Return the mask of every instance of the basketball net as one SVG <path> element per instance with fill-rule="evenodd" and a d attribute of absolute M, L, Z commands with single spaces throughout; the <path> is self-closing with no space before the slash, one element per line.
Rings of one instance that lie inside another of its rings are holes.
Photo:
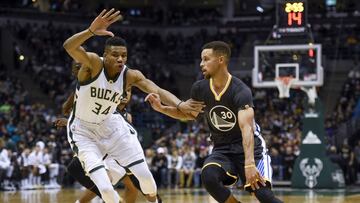
<path fill-rule="evenodd" d="M 290 76 L 283 76 L 285 77 L 280 77 L 276 78 L 276 84 L 279 91 L 279 98 L 289 98 L 290 96 L 290 89 L 292 85 L 296 80 L 296 79 Z"/>

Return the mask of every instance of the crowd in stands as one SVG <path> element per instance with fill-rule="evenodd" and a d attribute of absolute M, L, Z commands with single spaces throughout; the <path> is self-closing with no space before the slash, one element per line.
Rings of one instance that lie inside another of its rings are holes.
<path fill-rule="evenodd" d="M 161 2 L 160 5 L 150 5 L 129 7 L 125 6 L 120 10 L 126 21 L 126 23 L 136 22 L 137 24 L 141 23 L 161 25 L 184 26 L 212 23 L 219 23 L 221 15 L 219 9 L 220 8 L 194 8 L 186 6 L 173 5 L 169 5 L 165 2 Z M 93 17 L 97 15 L 102 9 L 115 7 L 113 4 L 105 1 L 94 7 L 89 6 L 82 1 L 78 0 L 69 0 L 49 1 L 48 3 L 45 1 L 38 1 L 25 0 L 21 1 L 4 2 L 2 6 L 7 7 L 27 9 L 36 12 L 49 12 L 53 13 L 64 14 Z"/>
<path fill-rule="evenodd" d="M 39 103 L 30 103 L 28 100 L 28 93 L 24 88 L 21 82 L 7 72 L 5 66 L 2 65 L 0 72 L 0 188 L 7 189 L 21 188 L 26 189 L 36 188 L 46 184 L 46 187 L 59 187 L 58 183 L 56 180 L 57 176 L 65 173 L 64 167 L 72 157 L 72 153 L 64 133 L 55 129 L 52 124 L 55 118 L 52 110 Z"/>
<path fill-rule="evenodd" d="M 353 69 L 349 72 L 348 77 L 343 86 L 341 94 L 332 116 L 328 119 L 333 119 L 335 123 L 340 123 L 346 121 L 354 116 L 354 111 L 356 106 L 359 101 L 360 95 L 360 67 L 359 65 L 355 65 Z"/>
<path fill-rule="evenodd" d="M 334 112 L 327 117 L 325 122 L 325 126 L 329 141 L 333 140 L 332 138 L 334 137 L 339 123 L 347 122 L 348 120 L 360 117 L 360 114 L 355 112 L 359 112 L 360 104 L 360 67 L 356 63 L 353 68 L 349 73 L 347 79 L 343 85 L 342 91 L 339 99 L 336 105 Z M 360 154 L 360 142 L 356 141 L 352 143 L 347 143 L 348 139 L 343 143 L 337 143 L 329 142 L 329 154 L 332 161 L 336 163 L 341 167 L 344 172 L 345 178 L 347 184 L 354 184 L 357 180 L 357 173 L 360 172 L 360 158 L 358 157 Z M 357 135 L 354 135 L 354 137 L 358 137 L 360 135 L 360 131 L 356 131 Z"/>
<path fill-rule="evenodd" d="M 65 167 L 73 156 L 66 138 L 66 133 L 64 129 L 55 129 L 52 124 L 58 114 L 59 110 L 52 110 L 39 103 L 30 103 L 27 99 L 28 93 L 17 79 L 5 72 L 6 68 L 0 67 L 0 84 L 0 182 L 2 188 L 35 188 L 45 184 L 51 187 L 57 187 L 56 183 L 68 185 L 74 181 L 66 174 Z M 134 90 L 131 103 L 128 109 L 133 114 L 135 127 L 140 126 L 145 126 L 151 129 L 151 136 L 154 141 L 152 146 L 145 150 L 147 162 L 156 180 L 159 187 L 201 187 L 200 172 L 206 157 L 211 151 L 211 143 L 208 137 L 208 130 L 203 120 L 189 123 L 177 122 L 177 126 L 170 131 L 163 121 L 166 117 L 152 111 L 149 106 L 143 102 L 144 95 Z M 218 33 L 212 36 L 203 30 L 192 36 L 185 36 L 175 33 L 170 33 L 163 39 L 156 33 L 149 32 L 123 31 L 114 29 L 114 33 L 119 33 L 128 41 L 129 53 L 128 65 L 140 70 L 159 85 L 178 95 L 178 89 L 173 84 L 175 80 L 175 76 L 167 66 L 173 63 L 192 63 L 198 54 L 203 43 L 215 39 L 221 39 L 231 43 L 234 58 L 239 56 L 242 42 L 247 38 L 235 32 Z M 24 72 L 32 76 L 41 89 L 59 107 L 73 89 L 71 87 L 73 80 L 70 69 L 71 60 L 62 48 L 62 42 L 79 28 L 72 29 L 64 26 L 56 26 L 51 23 L 42 25 L 35 23 L 22 25 L 13 22 L 6 26 L 32 52 L 23 68 Z M 300 153 L 299 148 L 301 137 L 301 121 L 307 96 L 301 91 L 292 92 L 291 101 L 278 98 L 277 90 L 253 89 L 256 120 L 260 124 L 263 136 L 267 143 L 272 160 L 272 166 L 274 170 L 274 180 L 289 180 L 292 173 L 292 168 L 296 158 Z M 360 74 L 358 69 L 354 69 L 349 75 L 335 112 L 326 122 L 327 133 L 329 137 L 339 123 L 346 121 L 351 117 L 359 102 L 360 88 Z M 360 168 L 360 142 L 355 146 L 344 145 L 338 149 L 334 145 L 329 145 L 329 155 L 333 161 L 339 163 L 346 175 L 347 183 L 352 184 L 356 179 L 356 173 Z M 98 53 L 102 53 L 103 39 L 98 39 L 86 44 L 87 48 Z M 245 82 L 251 87 L 250 78 L 244 78 Z M 358 45 L 350 50 L 358 50 Z"/>
<path fill-rule="evenodd" d="M 317 39 L 317 43 L 322 44 L 322 48 L 323 54 L 327 55 L 328 58 L 335 59 L 340 59 L 338 58 L 346 59 L 359 60 L 360 48 L 360 41 L 359 36 L 360 30 L 358 26 L 352 27 L 354 26 L 348 26 L 344 25 L 340 26 L 329 24 L 326 25 L 316 26 L 313 29 L 315 39 Z M 334 48 L 335 45 L 335 50 Z"/>

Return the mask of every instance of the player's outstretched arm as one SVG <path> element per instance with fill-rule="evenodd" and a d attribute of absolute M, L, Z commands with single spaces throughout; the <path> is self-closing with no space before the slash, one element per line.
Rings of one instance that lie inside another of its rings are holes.
<path fill-rule="evenodd" d="M 174 95 L 168 91 L 159 87 L 153 82 L 145 77 L 140 71 L 136 70 L 130 70 L 128 71 L 129 77 L 128 77 L 131 81 L 131 85 L 138 87 L 141 90 L 146 93 L 154 93 L 159 95 L 161 102 L 169 106 L 176 107 L 175 109 L 179 110 L 185 114 L 189 114 L 193 112 L 201 113 L 203 108 L 204 108 L 204 102 L 188 101 L 184 102 L 179 99 Z"/>
<path fill-rule="evenodd" d="M 101 64 L 100 58 L 97 54 L 93 53 L 87 52 L 85 50 L 81 45 L 87 40 L 91 37 L 96 35 L 101 36 L 109 35 L 110 36 L 114 36 L 114 34 L 106 29 L 113 23 L 121 19 L 120 11 L 115 11 L 115 9 L 111 9 L 109 12 L 104 9 L 94 20 L 91 24 L 89 28 L 74 35 L 69 38 L 64 42 L 63 46 L 67 52 L 72 58 L 86 66 L 91 68 L 96 65 L 100 66 Z"/>
<path fill-rule="evenodd" d="M 245 166 L 246 185 L 250 184 L 253 190 L 258 189 L 259 187 L 258 182 L 262 184 L 263 185 L 265 185 L 265 182 L 263 178 L 258 171 L 256 167 L 254 156 L 254 128 L 253 130 L 254 122 L 254 111 L 252 107 L 251 107 L 238 111 L 238 123 L 242 133 L 242 144 L 244 149 L 245 161 Z"/>
<path fill-rule="evenodd" d="M 198 113 L 197 112 L 189 113 L 188 114 L 184 113 L 177 108 L 172 106 L 166 106 L 161 104 L 160 96 L 158 94 L 150 93 L 145 99 L 145 101 L 149 102 L 151 106 L 154 110 L 164 114 L 175 119 L 184 120 L 193 120 L 197 117 Z"/>

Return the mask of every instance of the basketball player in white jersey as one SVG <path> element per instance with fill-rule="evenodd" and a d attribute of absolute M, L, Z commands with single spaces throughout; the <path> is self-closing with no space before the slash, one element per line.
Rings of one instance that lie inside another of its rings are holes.
<path fill-rule="evenodd" d="M 107 170 L 109 177 L 113 185 L 116 186 L 120 181 L 125 185 L 124 200 L 127 203 L 135 203 L 137 198 L 138 190 L 141 191 L 139 184 L 135 177 L 131 174 L 126 173 L 126 171 L 113 160 L 107 159 L 105 154 L 104 160 Z M 79 198 L 75 203 L 86 203 L 90 201 L 98 195 L 101 199 L 101 195 L 98 189 L 91 179 L 87 176 L 84 171 L 81 163 L 77 156 L 75 155 L 68 165 L 67 168 L 67 172 L 84 187 L 88 190 L 83 191 Z M 124 118 L 130 123 L 132 123 L 132 119 L 131 114 L 127 113 L 125 109 L 126 104 L 130 101 L 131 95 L 131 89 L 127 89 L 120 103 L 117 108 L 117 113 L 121 113 Z M 74 101 L 75 92 L 72 92 L 62 106 L 62 112 L 65 116 L 69 116 L 71 112 Z M 67 127 L 68 118 L 59 118 L 54 122 L 54 126 L 58 128 Z M 72 75 L 76 77 L 81 67 L 81 64 L 73 61 L 72 66 Z M 137 136 L 136 134 L 133 136 Z"/>
<path fill-rule="evenodd" d="M 156 194 L 157 190 L 155 182 L 144 160 L 144 155 L 140 144 L 134 135 L 135 131 L 124 119 L 120 114 L 114 114 L 116 107 L 120 102 L 121 96 L 124 90 L 131 86 L 135 86 L 147 93 L 157 93 L 164 104 L 176 107 L 182 112 L 187 113 L 192 111 L 201 112 L 203 105 L 200 103 L 189 101 L 183 102 L 169 92 L 160 88 L 151 81 L 145 78 L 143 74 L 139 71 L 126 68 L 127 53 L 126 42 L 122 39 L 114 36 L 113 32 L 107 31 L 107 27 L 121 18 L 119 11 L 112 9 L 109 11 L 104 10 L 95 19 L 91 24 L 89 28 L 72 36 L 65 41 L 63 46 L 71 57 L 82 64 L 87 68 L 80 69 L 77 77 L 79 85 L 76 89 L 74 105 L 68 124 L 68 131 L 69 141 L 74 152 L 77 153 L 80 160 L 84 164 L 84 169 L 98 188 L 105 203 L 119 203 L 119 196 L 114 190 L 105 170 L 102 158 L 106 153 L 120 165 L 132 172 L 139 181 L 142 192 L 147 195 L 148 202 L 157 202 Z M 96 53 L 87 52 L 81 46 L 85 41 L 95 35 L 102 36 L 109 35 L 113 38 L 108 39 L 105 45 L 105 49 L 102 60 Z M 124 73 L 127 81 L 124 85 Z"/>

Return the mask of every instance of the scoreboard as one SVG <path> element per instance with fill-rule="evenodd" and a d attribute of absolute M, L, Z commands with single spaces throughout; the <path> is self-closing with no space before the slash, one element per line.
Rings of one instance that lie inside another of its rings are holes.
<path fill-rule="evenodd" d="M 308 28 L 307 27 L 307 1 L 305 0 L 277 0 L 276 11 L 277 9 L 277 18 L 276 23 L 277 33 L 281 35 L 299 35 L 306 34 Z"/>

